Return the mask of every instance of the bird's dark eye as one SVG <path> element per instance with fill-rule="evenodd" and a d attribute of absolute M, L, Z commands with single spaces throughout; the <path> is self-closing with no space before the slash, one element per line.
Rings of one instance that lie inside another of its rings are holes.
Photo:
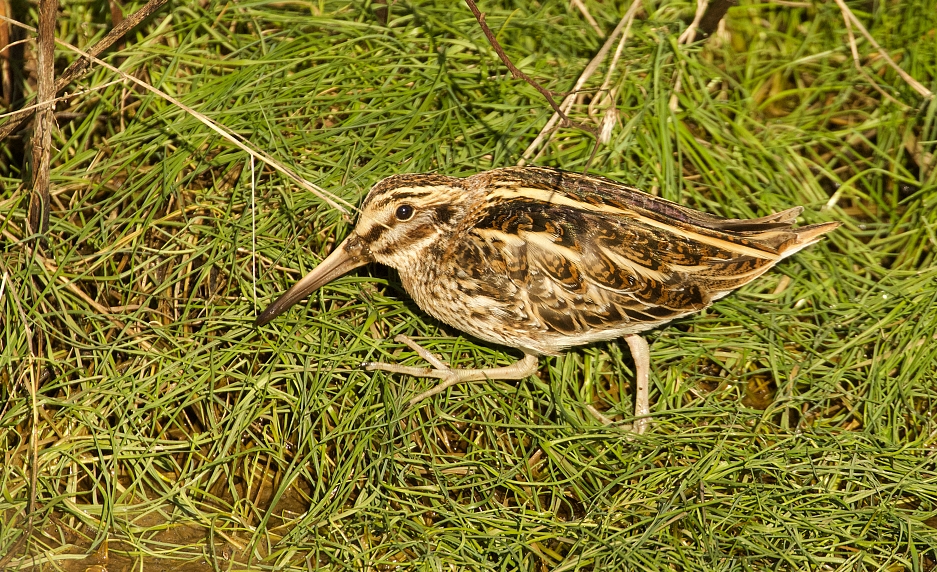
<path fill-rule="evenodd" d="M 404 204 L 406 205 L 400 205 L 396 210 L 395 214 L 396 218 L 400 221 L 405 221 L 410 219 L 414 215 L 414 210 L 412 206 Z"/>

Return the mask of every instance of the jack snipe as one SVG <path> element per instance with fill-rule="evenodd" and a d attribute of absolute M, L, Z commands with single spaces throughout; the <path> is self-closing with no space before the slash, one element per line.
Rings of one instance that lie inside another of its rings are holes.
<path fill-rule="evenodd" d="M 802 206 L 752 220 L 726 219 L 687 208 L 605 178 L 539 167 L 495 169 L 463 179 L 429 174 L 390 176 L 373 187 L 361 205 L 359 222 L 350 236 L 319 265 L 260 314 L 255 323 L 262 326 L 323 285 L 357 267 L 375 260 L 398 270 L 402 284 L 420 308 L 445 323 L 481 339 L 522 350 L 524 357 L 508 367 L 472 370 L 452 369 L 407 338 L 399 337 L 434 367 L 419 368 L 380 363 L 364 364 L 370 370 L 381 370 L 444 380 L 433 389 L 414 398 L 412 404 L 459 382 L 488 379 L 521 379 L 536 373 L 540 354 L 556 354 L 572 346 L 625 337 L 635 360 L 637 376 L 636 432 L 646 425 L 649 363 L 648 345 L 638 333 L 700 310 L 767 271 L 780 260 L 812 244 L 840 224 L 833 222 L 791 228 Z"/>

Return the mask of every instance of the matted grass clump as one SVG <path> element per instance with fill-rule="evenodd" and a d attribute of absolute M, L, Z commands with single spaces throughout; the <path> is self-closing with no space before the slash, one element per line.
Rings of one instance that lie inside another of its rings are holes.
<path fill-rule="evenodd" d="M 751 217 L 805 204 L 802 223 L 842 220 L 841 229 L 705 312 L 650 333 L 652 427 L 643 437 L 631 434 L 633 364 L 624 343 L 597 344 L 543 360 L 537 378 L 462 385 L 409 410 L 407 401 L 434 381 L 362 371 L 361 361 L 423 362 L 392 337 L 406 333 L 457 367 L 508 365 L 519 352 L 481 343 L 432 320 L 409 300 L 394 272 L 371 265 L 329 285 L 270 325 L 254 330 L 255 313 L 323 258 L 350 231 L 352 219 L 248 156 L 174 104 L 99 67 L 61 100 L 53 143 L 51 228 L 39 249 L 25 230 L 30 180 L 22 157 L 28 138 L 3 142 L 0 282 L 0 437 L 5 454 L 0 473 L 0 569 L 303 570 L 932 570 L 937 562 L 937 101 L 916 91 L 852 25 L 860 70 L 856 68 L 841 8 L 834 2 L 745 2 L 729 11 L 717 33 L 688 45 L 677 42 L 697 8 L 693 2 L 643 2 L 616 65 L 611 64 L 618 41 L 582 91 L 570 116 L 595 126 L 617 109 L 609 142 L 599 145 L 588 169 L 720 216 Z M 201 112 L 336 196 L 356 205 L 371 185 L 390 174 L 433 171 L 456 176 L 516 164 L 553 113 L 534 87 L 511 78 L 463 3 L 176 3 L 143 24 L 106 60 Z M 579 9 L 564 2 L 481 3 L 489 24 L 517 66 L 563 98 L 604 42 Z M 848 6 L 897 65 L 932 92 L 937 91 L 937 1 L 849 2 Z M 592 135 L 564 127 L 529 161 L 581 172 L 594 151 Z M 57 36 L 81 47 L 91 44 L 111 27 L 99 4 L 64 3 Z M 585 1 L 599 30 L 610 33 L 631 3 Z M 77 56 L 60 47 L 61 68 Z M 589 408 L 615 421 L 605 426 Z"/>

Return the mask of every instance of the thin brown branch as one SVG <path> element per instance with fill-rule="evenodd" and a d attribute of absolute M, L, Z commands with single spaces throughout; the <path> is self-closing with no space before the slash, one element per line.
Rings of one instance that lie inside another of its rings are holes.
<path fill-rule="evenodd" d="M 87 50 L 87 54 L 93 57 L 81 56 L 69 66 L 55 82 L 55 93 L 61 91 L 73 81 L 87 74 L 91 67 L 92 59 L 110 47 L 124 36 L 144 19 L 150 16 L 166 4 L 168 0 L 150 0 L 149 2 L 133 14 L 119 23 L 103 38 Z M 19 128 L 32 114 L 31 109 L 24 109 L 12 115 L 8 121 L 0 127 L 0 142 Z"/>
<path fill-rule="evenodd" d="M 28 226 L 32 234 L 44 235 L 48 228 L 50 201 L 50 180 L 51 134 L 53 127 L 54 95 L 54 65 L 55 27 L 58 5 L 58 0 L 40 0 L 39 7 L 38 49 L 37 66 L 38 99 L 39 107 L 31 140 L 32 144 L 32 192 L 30 197 L 28 213 Z"/>
<path fill-rule="evenodd" d="M 596 136 L 596 130 L 592 126 L 573 122 L 569 118 L 554 100 L 550 91 L 546 89 L 515 66 L 505 52 L 488 25 L 485 20 L 485 14 L 480 11 L 473 0 L 465 0 L 480 26 L 482 30 L 492 47 L 515 79 L 521 79 L 536 89 L 545 98 L 556 114 L 560 116 L 564 126 L 575 127 Z"/>

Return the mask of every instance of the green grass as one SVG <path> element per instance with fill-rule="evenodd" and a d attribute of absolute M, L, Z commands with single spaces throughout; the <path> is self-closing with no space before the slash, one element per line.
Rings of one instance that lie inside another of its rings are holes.
<path fill-rule="evenodd" d="M 859 37 L 863 67 L 894 102 L 872 87 L 854 66 L 841 13 L 834 2 L 792 6 L 746 1 L 728 12 L 726 33 L 688 47 L 676 43 L 696 3 L 646 1 L 611 79 L 620 121 L 607 145 L 600 146 L 589 171 L 645 187 L 669 199 L 724 216 L 754 216 L 805 204 L 804 223 L 839 219 L 845 224 L 825 241 L 785 261 L 772 272 L 698 315 L 651 333 L 653 429 L 637 438 L 626 429 L 632 407 L 632 361 L 624 343 L 597 344 L 544 360 L 536 379 L 461 385 L 411 410 L 406 401 L 433 382 L 360 370 L 367 360 L 421 361 L 392 338 L 405 332 L 458 366 L 507 365 L 519 352 L 478 342 L 432 320 L 409 300 L 394 272 L 373 265 L 343 277 L 258 332 L 251 325 L 256 312 L 322 259 L 350 230 L 350 219 L 258 163 L 253 207 L 249 158 L 183 111 L 99 68 L 80 83 L 91 91 L 61 102 L 53 158 L 53 206 L 48 244 L 36 253 L 25 247 L 28 176 L 14 141 L 0 146 L 0 272 L 4 275 L 0 308 L 0 435 L 5 453 L 0 475 L 0 556 L 8 569 L 81 570 L 100 564 L 111 570 L 387 570 L 932 570 L 937 562 L 937 99 L 923 100 Z M 370 2 L 176 4 L 141 27 L 107 60 L 180 99 L 343 199 L 355 204 L 387 174 L 434 171 L 458 176 L 516 163 L 551 113 L 537 91 L 506 73 L 464 4 L 440 1 L 392 4 L 388 25 L 380 25 Z M 568 2 L 480 4 L 514 63 L 556 92 L 567 91 L 603 42 Z M 882 46 L 917 80 L 937 92 L 937 2 L 909 1 L 849 5 Z M 58 37 L 85 47 L 110 26 L 99 4 L 65 3 L 60 14 Z M 581 171 L 593 150 L 592 137 L 563 128 L 537 163 Z M 612 30 L 628 4 L 585 2 L 603 30 Z M 581 121 L 608 68 L 606 61 L 571 114 Z M 620 424 L 604 427 L 586 408 L 591 405 Z M 76 56 L 57 51 L 62 67 Z"/>

